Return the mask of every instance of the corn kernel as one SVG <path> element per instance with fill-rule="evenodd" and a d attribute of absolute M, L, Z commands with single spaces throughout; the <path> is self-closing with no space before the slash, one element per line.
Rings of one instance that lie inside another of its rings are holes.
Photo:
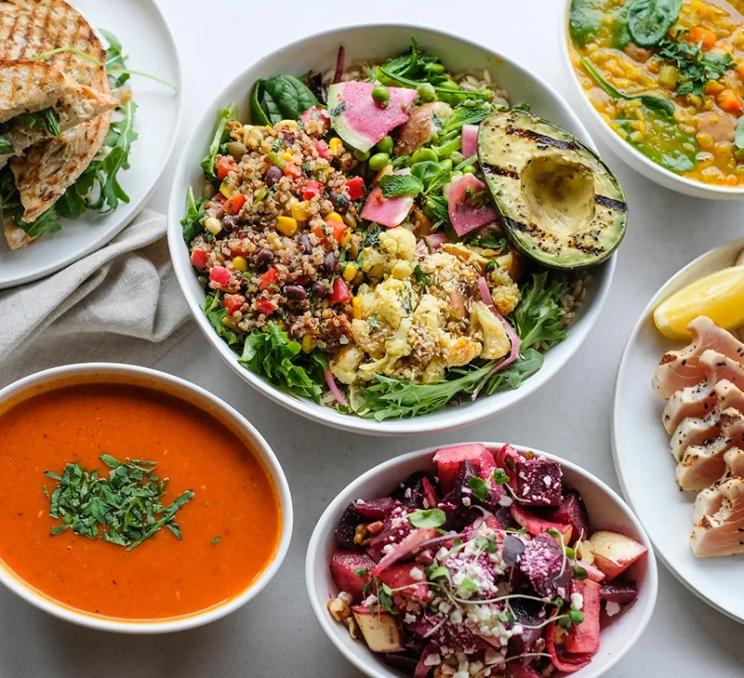
<path fill-rule="evenodd" d="M 235 191 L 235 187 L 226 180 L 221 183 L 220 188 L 220 193 L 227 198 L 231 197 Z"/>
<path fill-rule="evenodd" d="M 330 155 L 335 156 L 339 155 L 344 151 L 344 147 L 343 143 L 340 138 L 336 137 L 332 137 L 328 143 Z"/>
<path fill-rule="evenodd" d="M 232 262 L 233 268 L 241 272 L 245 272 L 248 267 L 248 262 L 244 257 L 240 256 L 235 256 L 237 257 L 233 257 Z"/>
<path fill-rule="evenodd" d="M 343 278 L 347 281 L 353 280 L 356 275 L 357 271 L 357 267 L 352 263 L 347 263 L 344 269 L 343 274 Z"/>
<path fill-rule="evenodd" d="M 338 213 L 334 211 L 333 211 L 327 215 L 326 219 L 329 220 L 335 221 L 341 223 L 343 223 L 343 217 Z"/>
<path fill-rule="evenodd" d="M 298 125 L 297 121 L 290 119 L 284 119 L 279 122 L 277 126 L 287 130 L 291 131 L 296 129 Z"/>
<path fill-rule="evenodd" d="M 207 217 L 204 222 L 204 227 L 210 234 L 216 235 L 221 232 L 222 228 L 222 224 L 217 218 L 213 217 Z"/>
<path fill-rule="evenodd" d="M 352 300 L 352 311 L 354 319 L 362 319 L 362 313 L 361 300 L 358 296 L 354 296 Z"/>
<path fill-rule="evenodd" d="M 286 236 L 292 236 L 296 232 L 297 228 L 297 222 L 294 218 L 286 216 L 278 216 L 276 223 L 276 229 Z"/>
<path fill-rule="evenodd" d="M 297 222 L 305 222 L 308 220 L 307 205 L 307 201 L 300 202 L 296 202 L 292 203 L 290 207 L 291 215 Z"/>
<path fill-rule="evenodd" d="M 302 344 L 302 348 L 303 352 L 308 353 L 312 352 L 316 345 L 316 343 L 313 338 L 310 334 L 303 335 Z"/>
<path fill-rule="evenodd" d="M 346 232 L 342 237 L 339 243 L 343 246 L 349 245 L 348 244 L 351 238 L 351 233 L 350 231 L 346 231 Z"/>
<path fill-rule="evenodd" d="M 294 158 L 294 157 L 291 153 L 287 152 L 283 152 L 280 156 L 284 161 L 289 162 L 293 162 Z"/>

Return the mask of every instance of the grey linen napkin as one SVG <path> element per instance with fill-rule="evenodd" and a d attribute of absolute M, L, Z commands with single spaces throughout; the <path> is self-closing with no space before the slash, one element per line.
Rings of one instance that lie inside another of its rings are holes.
<path fill-rule="evenodd" d="M 0 387 L 27 374 L 56 365 L 93 361 L 131 362 L 145 365 L 153 363 L 188 333 L 188 327 L 181 327 L 188 316 L 188 309 L 179 289 L 170 261 L 165 239 L 166 217 L 156 212 L 145 210 L 115 238 L 102 248 L 43 280 L 0 292 Z"/>

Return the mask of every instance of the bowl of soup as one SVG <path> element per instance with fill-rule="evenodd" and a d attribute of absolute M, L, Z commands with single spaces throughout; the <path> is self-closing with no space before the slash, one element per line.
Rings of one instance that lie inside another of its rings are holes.
<path fill-rule="evenodd" d="M 280 566 L 288 548 L 292 529 L 292 506 L 286 478 L 272 450 L 257 430 L 238 411 L 203 389 L 174 376 L 146 368 L 115 364 L 83 364 L 53 368 L 22 379 L 0 390 L 0 581 L 27 601 L 62 619 L 97 629 L 131 633 L 153 633 L 177 631 L 209 623 L 243 606 L 266 586 Z"/>
<path fill-rule="evenodd" d="M 741 198 L 744 194 L 744 0 L 566 0 L 562 30 L 562 52 L 582 110 L 591 127 L 625 162 L 651 180 L 678 192 L 705 198 Z"/>

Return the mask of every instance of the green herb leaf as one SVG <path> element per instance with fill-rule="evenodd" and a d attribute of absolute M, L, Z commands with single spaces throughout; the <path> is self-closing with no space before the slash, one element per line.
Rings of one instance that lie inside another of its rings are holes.
<path fill-rule="evenodd" d="M 186 490 L 169 505 L 163 504 L 163 497 L 168 481 L 153 474 L 156 462 L 135 460 L 123 463 L 110 454 L 102 454 L 100 459 L 109 469 L 108 478 L 100 477 L 98 469 L 87 471 L 76 463 L 67 463 L 61 475 L 46 470 L 44 475 L 57 481 L 57 485 L 51 494 L 44 492 L 50 503 L 50 516 L 63 522 L 51 528 L 50 535 L 56 536 L 70 529 L 76 534 L 89 538 L 100 538 L 131 550 L 165 527 L 181 540 L 181 530 L 175 519 L 176 512 L 193 498 L 194 492 Z"/>
<path fill-rule="evenodd" d="M 221 535 L 217 535 L 210 540 L 210 545 L 214 545 L 213 546 L 220 542 L 221 538 Z"/>
<path fill-rule="evenodd" d="M 205 205 L 208 199 L 202 198 L 198 201 L 194 198 L 193 187 L 187 188 L 186 210 L 186 214 L 181 220 L 183 236 L 186 243 L 191 243 L 196 236 L 203 232 L 203 221 L 205 214 Z"/>
<path fill-rule="evenodd" d="M 366 568 L 358 568 L 354 570 L 354 573 L 359 577 L 365 577 L 368 573 L 368 569 Z"/>
<path fill-rule="evenodd" d="M 377 594 L 379 605 L 387 612 L 393 615 L 397 615 L 397 611 L 394 606 L 392 598 L 393 592 L 391 588 L 386 584 L 382 584 L 379 588 Z"/>
<path fill-rule="evenodd" d="M 227 316 L 227 311 L 222 302 L 222 294 L 218 292 L 206 295 L 204 309 L 205 313 L 210 323 L 220 337 L 230 346 L 234 347 L 241 344 L 241 339 L 239 335 L 224 324 L 224 321 Z"/>
<path fill-rule="evenodd" d="M 10 131 L 5 133 L 0 135 L 0 155 L 9 155 L 14 153 L 14 148 L 12 143 Z"/>
<path fill-rule="evenodd" d="M 485 501 L 489 495 L 488 485 L 484 479 L 476 476 L 472 476 L 468 478 L 467 483 L 473 494 L 478 500 Z"/>
<path fill-rule="evenodd" d="M 448 569 L 441 565 L 439 565 L 432 568 L 428 573 L 428 578 L 431 580 L 435 580 L 441 578 L 447 578 L 449 574 Z"/>
<path fill-rule="evenodd" d="M 413 275 L 416 281 L 420 284 L 424 286 L 430 285 L 430 276 L 424 272 L 420 265 L 417 264 L 414 268 Z"/>
<path fill-rule="evenodd" d="M 496 483 L 500 485 L 504 485 L 508 484 L 510 479 L 509 477 L 503 468 L 500 467 L 495 469 L 492 473 L 492 478 Z"/>
<path fill-rule="evenodd" d="M 469 577 L 465 577 L 460 583 L 459 586 L 461 589 L 471 594 L 475 593 L 478 587 L 474 580 Z"/>
<path fill-rule="evenodd" d="M 436 508 L 430 509 L 418 509 L 407 515 L 408 520 L 414 527 L 421 528 L 438 528 L 442 526 L 446 523 L 446 515 L 443 510 Z"/>
<path fill-rule="evenodd" d="M 237 116 L 237 110 L 234 104 L 219 109 L 216 119 L 213 136 L 208 149 L 207 153 L 201 162 L 201 168 L 206 178 L 216 184 L 217 180 L 214 168 L 216 157 L 222 144 L 228 138 L 227 122 Z"/>
<path fill-rule="evenodd" d="M 251 115 L 252 121 L 256 124 L 272 125 L 284 119 L 297 120 L 307 109 L 320 105 L 313 93 L 303 82 L 293 75 L 283 74 L 266 80 L 261 79 L 256 82 L 252 90 L 250 99 Z"/>
<path fill-rule="evenodd" d="M 702 96 L 706 82 L 719 80 L 725 73 L 736 65 L 730 53 L 705 52 L 700 44 L 693 43 L 680 38 L 682 34 L 677 34 L 674 40 L 665 38 L 659 45 L 659 57 L 672 62 L 679 72 L 679 81 L 675 91 L 679 96 L 692 94 Z"/>
<path fill-rule="evenodd" d="M 626 5 L 628 28 L 631 37 L 639 45 L 646 47 L 654 46 L 662 40 L 678 17 L 682 6 L 682 0 L 629 0 Z"/>
<path fill-rule="evenodd" d="M 423 182 L 417 177 L 412 174 L 398 174 L 394 175 L 388 175 L 382 178 L 380 182 L 380 187 L 383 194 L 386 198 L 390 198 L 405 195 L 417 195 L 424 190 Z"/>

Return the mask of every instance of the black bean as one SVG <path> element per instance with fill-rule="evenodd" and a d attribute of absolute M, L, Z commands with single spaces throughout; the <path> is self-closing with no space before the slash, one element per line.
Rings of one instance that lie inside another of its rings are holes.
<path fill-rule="evenodd" d="M 313 285 L 313 291 L 315 295 L 319 297 L 323 297 L 327 296 L 330 290 L 330 286 L 324 281 L 316 281 Z"/>
<path fill-rule="evenodd" d="M 336 209 L 340 212 L 344 212 L 349 209 L 350 203 L 350 199 L 342 193 L 332 189 L 329 193 L 329 198 L 333 204 Z"/>
<path fill-rule="evenodd" d="M 284 292 L 288 299 L 297 300 L 304 300 L 307 295 L 306 291 L 302 286 L 298 285 L 286 285 L 284 288 Z"/>
<path fill-rule="evenodd" d="M 282 178 L 283 174 L 281 169 L 275 165 L 271 165 L 265 173 L 264 180 L 267 186 L 272 186 L 278 182 Z"/>
<path fill-rule="evenodd" d="M 262 266 L 270 264 L 274 258 L 274 254 L 269 250 L 264 248 L 260 248 L 256 254 L 256 262 L 258 266 Z"/>
<path fill-rule="evenodd" d="M 338 263 L 338 255 L 333 252 L 328 252 L 325 256 L 322 266 L 326 273 L 332 273 L 336 270 Z"/>
<path fill-rule="evenodd" d="M 312 244 L 309 238 L 306 234 L 300 236 L 299 242 L 305 254 L 312 254 Z"/>
<path fill-rule="evenodd" d="M 225 215 L 222 220 L 223 228 L 227 231 L 231 231 L 236 229 L 239 225 L 239 218 L 235 215 Z"/>

